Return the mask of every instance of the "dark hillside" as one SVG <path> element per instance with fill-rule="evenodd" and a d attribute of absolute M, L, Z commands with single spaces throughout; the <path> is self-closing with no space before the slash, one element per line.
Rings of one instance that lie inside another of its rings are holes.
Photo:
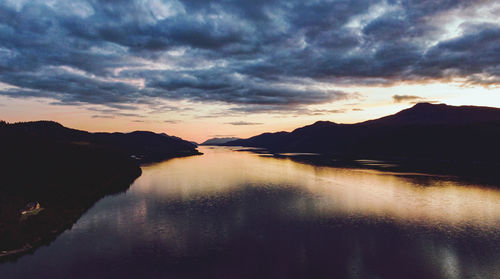
<path fill-rule="evenodd" d="M 83 213 L 103 196 L 127 190 L 129 186 L 141 173 L 139 161 L 163 160 L 167 158 L 199 154 L 192 144 L 183 140 L 148 132 L 135 132 L 127 134 L 117 133 L 91 133 L 67 128 L 57 123 L 48 121 L 31 122 L 10 124 L 0 122 L 0 235 L 0 259 L 31 250 L 56 236 L 76 222 Z M 22 216 L 20 210 L 31 202 L 39 202 L 43 210 L 33 216 Z"/>
<path fill-rule="evenodd" d="M 500 155 L 500 109 L 484 107 L 436 105 L 422 103 L 393 115 L 356 124 L 338 124 L 326 121 L 319 121 L 311 125 L 299 128 L 291 132 L 266 133 L 246 139 L 230 142 L 225 145 L 267 148 L 273 152 L 313 152 L 349 158 L 400 159 L 408 160 L 417 159 L 469 162 L 497 162 Z"/>

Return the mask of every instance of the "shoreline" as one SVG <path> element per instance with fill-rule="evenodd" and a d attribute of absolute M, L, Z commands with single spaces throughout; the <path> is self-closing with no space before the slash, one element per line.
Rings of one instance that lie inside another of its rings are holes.
<path fill-rule="evenodd" d="M 109 183 L 105 182 L 101 184 L 102 188 L 108 190 L 96 196 L 88 197 L 84 203 L 76 205 L 75 208 L 69 209 L 70 213 L 66 212 L 61 213 L 56 210 L 45 210 L 44 214 L 40 213 L 39 215 L 31 216 L 26 221 L 19 220 L 19 224 L 10 226 L 20 230 L 28 227 L 30 231 L 38 230 L 36 234 L 32 234 L 30 238 L 22 247 L 13 249 L 0 251 L 0 264 L 8 261 L 15 260 L 28 253 L 33 252 L 38 248 L 44 245 L 49 244 L 57 238 L 61 234 L 72 227 L 82 216 L 100 200 L 105 197 L 123 192 L 129 189 L 133 182 L 142 174 L 142 169 L 135 175 L 127 175 L 122 178 L 129 180 L 126 182 L 119 178 L 110 178 L 110 181 L 116 181 Z M 49 227 L 46 227 L 47 223 L 43 223 L 44 226 L 39 225 L 41 219 L 48 222 Z M 61 218 L 65 221 L 60 223 Z"/>
<path fill-rule="evenodd" d="M 155 160 L 141 161 L 137 163 L 138 172 L 134 174 L 130 173 L 119 177 L 110 177 L 107 182 L 101 183 L 101 188 L 109 190 L 98 195 L 98 197 L 89 197 L 89 201 L 82 205 L 78 206 L 78 209 L 72 210 L 71 216 L 57 216 L 67 219 L 64 223 L 52 228 L 48 231 L 41 232 L 42 236 L 35 237 L 32 241 L 25 243 L 22 247 L 13 249 L 0 251 L 0 265 L 5 262 L 14 261 L 21 257 L 34 251 L 41 246 L 49 244 L 57 238 L 61 234 L 72 227 L 93 205 L 103 198 L 112 195 L 121 193 L 127 191 L 136 179 L 140 177 L 142 173 L 141 166 L 145 166 L 177 158 L 203 155 L 204 154 L 198 151 L 191 154 L 178 154 L 175 156 L 168 156 L 162 159 L 158 158 Z M 40 215 L 30 216 L 29 219 L 44 216 L 41 212 Z M 44 210 L 46 215 L 54 212 L 45 210 Z M 55 216 L 51 216 L 52 220 Z M 19 225 L 21 225 L 21 221 L 19 221 Z"/>
<path fill-rule="evenodd" d="M 2 177 L 0 188 L 0 262 L 16 258 L 50 242 L 67 229 L 72 227 L 88 209 L 105 196 L 126 191 L 130 186 L 142 173 L 141 164 L 174 158 L 201 154 L 192 143 L 167 135 L 144 131 L 137 131 L 129 133 L 91 133 L 65 127 L 56 122 L 48 121 L 15 123 L 0 123 L 0 137 L 4 143 L 0 146 Z M 46 209 L 36 215 L 23 217 L 19 210 L 34 202 Z"/>
<path fill-rule="evenodd" d="M 442 176 L 459 178 L 471 182 L 494 186 L 500 184 L 500 176 L 498 173 L 499 163 L 486 162 L 486 161 L 479 162 L 477 161 L 473 162 L 446 160 L 436 160 L 431 158 L 389 157 L 365 157 L 348 157 L 322 153 L 286 152 L 277 152 L 263 148 L 257 147 L 234 147 L 236 152 L 248 152 L 256 154 L 263 157 L 270 157 L 278 159 L 288 159 L 298 163 L 325 167 L 344 168 L 355 168 L 371 170 L 375 170 L 383 172 L 392 172 L 404 175 L 414 174 L 415 175 L 423 175 L 439 177 Z"/>

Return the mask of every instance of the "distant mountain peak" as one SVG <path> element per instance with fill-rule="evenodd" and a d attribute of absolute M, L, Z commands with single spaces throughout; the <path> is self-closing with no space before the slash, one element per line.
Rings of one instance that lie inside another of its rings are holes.
<path fill-rule="evenodd" d="M 318 121 L 317 121 L 311 125 L 336 125 L 337 123 L 330 121 L 320 120 Z"/>
<path fill-rule="evenodd" d="M 440 104 L 434 104 L 427 102 L 418 102 L 420 103 L 416 103 L 412 108 L 416 108 L 429 107 L 446 106 L 448 105 L 442 103 Z"/>
<path fill-rule="evenodd" d="M 294 133 L 298 133 L 306 131 L 316 130 L 320 130 L 327 129 L 331 127 L 339 126 L 341 124 L 334 123 L 336 122 L 326 121 L 316 121 L 315 123 L 302 127 L 296 129 L 291 132 Z"/>
<path fill-rule="evenodd" d="M 207 140 L 200 144 L 203 145 L 218 145 L 227 143 L 233 141 L 238 140 L 241 138 L 233 137 L 216 137 Z"/>
<path fill-rule="evenodd" d="M 306 127 L 315 127 L 319 128 L 323 127 L 327 127 L 336 126 L 340 124 L 334 122 L 321 120 L 319 121 L 317 121 L 312 124 L 305 126 Z"/>
<path fill-rule="evenodd" d="M 472 123 L 479 123 L 483 122 L 496 121 L 500 120 L 500 109 L 491 107 L 469 106 L 455 106 L 443 104 L 424 103 L 416 103 L 413 107 L 403 110 L 395 114 L 380 118 L 359 123 L 359 125 L 440 125 L 444 124 L 449 125 L 460 125 Z"/>

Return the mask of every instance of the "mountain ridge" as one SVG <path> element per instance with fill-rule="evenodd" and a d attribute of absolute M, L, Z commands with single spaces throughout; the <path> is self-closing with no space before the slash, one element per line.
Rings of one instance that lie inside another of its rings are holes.
<path fill-rule="evenodd" d="M 10 128 L 20 130 L 32 135 L 60 142 L 68 141 L 82 144 L 89 143 L 121 151 L 129 156 L 133 156 L 142 162 L 157 161 L 174 157 L 200 154 L 196 149 L 196 145 L 192 143 L 175 136 L 171 136 L 164 133 L 156 133 L 149 131 L 115 132 L 89 132 L 66 127 L 57 122 L 44 120 L 39 121 L 19 122 L 7 124 Z"/>
<path fill-rule="evenodd" d="M 224 144 L 231 141 L 238 140 L 241 138 L 233 137 L 216 137 L 208 139 L 200 144 L 201 145 L 219 145 Z"/>
<path fill-rule="evenodd" d="M 392 115 L 353 124 L 340 124 L 328 121 L 318 121 L 310 125 L 297 128 L 290 132 L 265 133 L 246 139 L 229 142 L 224 145 L 265 148 L 273 152 L 313 152 L 353 158 L 365 157 L 382 158 L 398 158 L 493 161 L 496 156 L 500 156 L 500 151 L 495 142 L 500 142 L 500 108 L 468 106 L 451 106 L 444 104 L 419 103 L 412 107 Z"/>

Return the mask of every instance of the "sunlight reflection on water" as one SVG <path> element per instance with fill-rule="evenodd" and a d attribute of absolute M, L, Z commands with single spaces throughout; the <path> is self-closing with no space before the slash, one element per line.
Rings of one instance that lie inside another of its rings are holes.
<path fill-rule="evenodd" d="M 130 191 L 149 193 L 170 198 L 177 197 L 185 199 L 193 199 L 215 195 L 223 195 L 236 189 L 244 184 L 259 187 L 293 187 L 306 192 L 315 198 L 314 210 L 309 214 L 358 215 L 385 218 L 404 223 L 413 223 L 432 226 L 451 226 L 456 227 L 471 226 L 486 231 L 496 231 L 500 224 L 500 193 L 498 189 L 487 188 L 476 185 L 466 184 L 444 176 L 436 176 L 407 173 L 393 173 L 363 169 L 321 167 L 297 163 L 287 159 L 266 158 L 245 152 L 227 152 L 227 148 L 203 148 L 205 156 L 197 158 L 181 158 L 146 167 L 143 175 L 134 185 Z M 288 205 L 296 210 L 301 211 L 300 200 L 297 204 Z"/>

